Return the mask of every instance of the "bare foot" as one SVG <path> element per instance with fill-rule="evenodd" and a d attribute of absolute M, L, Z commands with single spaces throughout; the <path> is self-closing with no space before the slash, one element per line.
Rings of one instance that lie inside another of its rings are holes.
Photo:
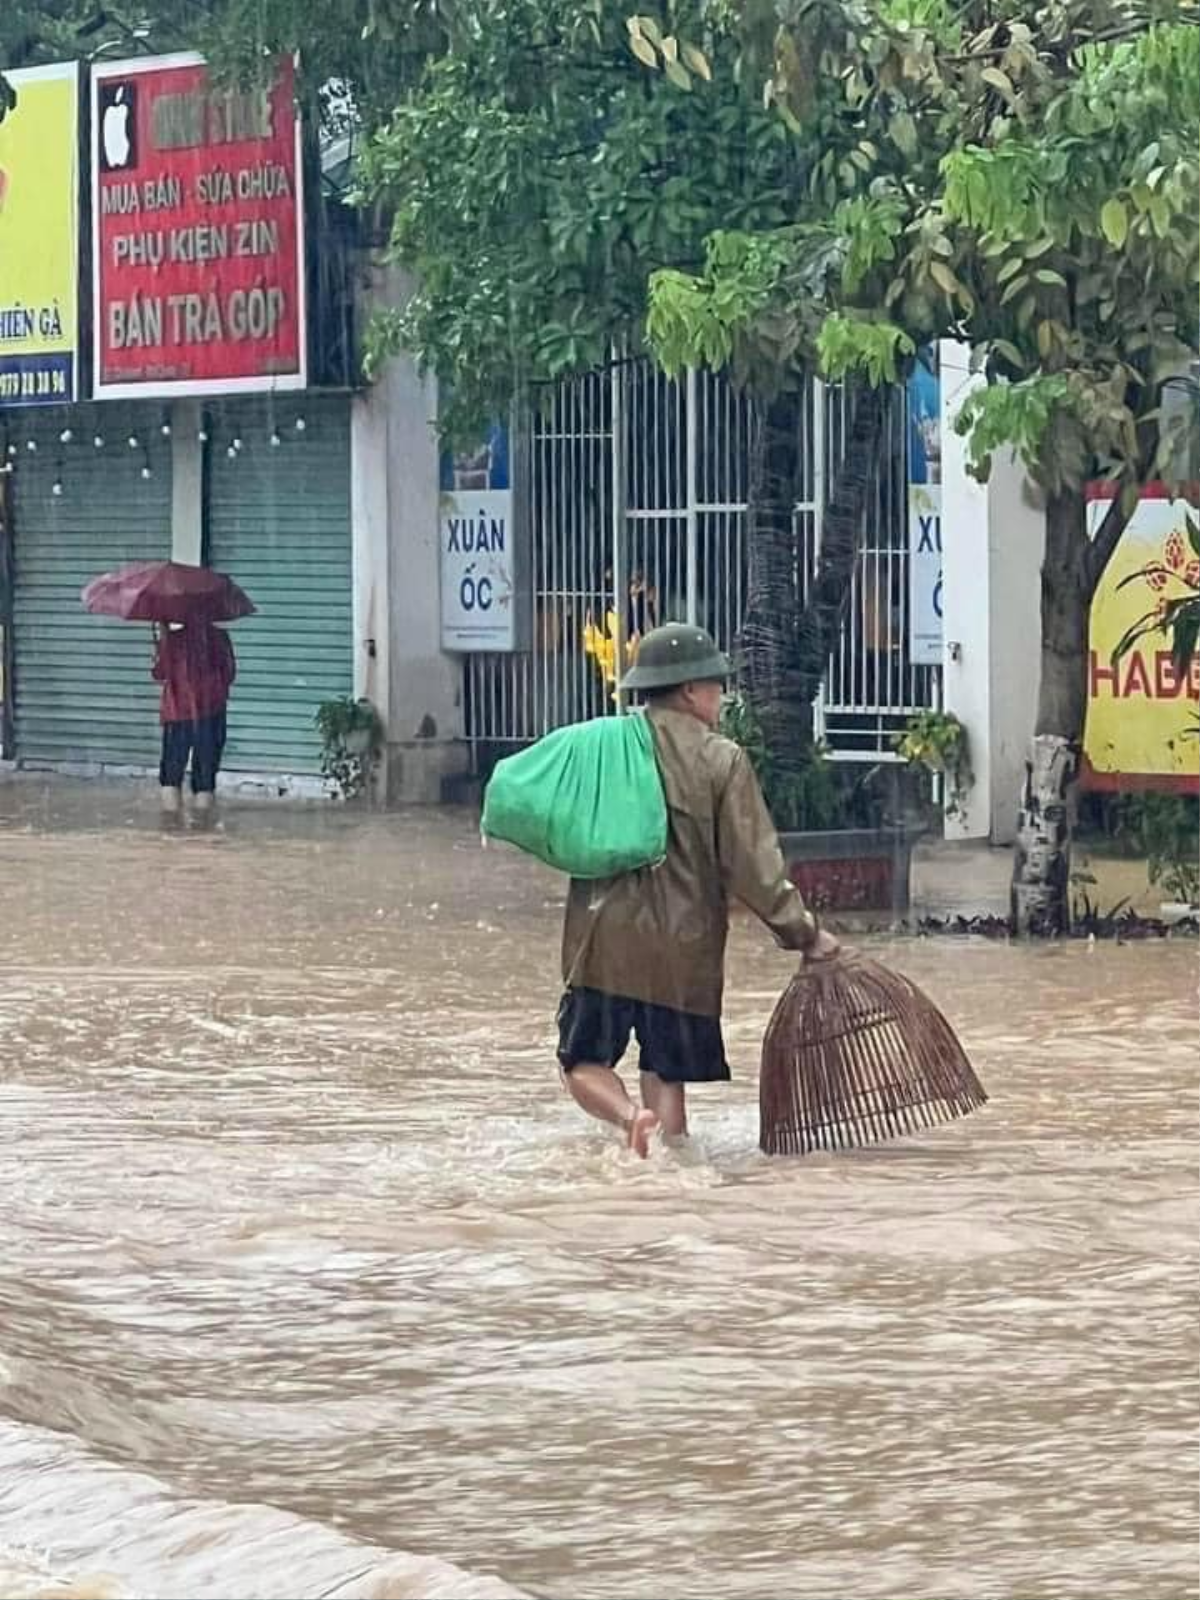
<path fill-rule="evenodd" d="M 629 1148 L 644 1160 L 648 1157 L 651 1138 L 659 1130 L 660 1120 L 657 1114 L 651 1110 L 643 1109 L 635 1114 L 630 1120 L 627 1126 L 627 1139 Z"/>

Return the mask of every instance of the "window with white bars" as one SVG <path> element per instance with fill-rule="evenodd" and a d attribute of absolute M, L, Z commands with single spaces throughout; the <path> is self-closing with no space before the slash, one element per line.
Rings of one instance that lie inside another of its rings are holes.
<path fill-rule="evenodd" d="M 465 670 L 466 734 L 478 747 L 522 744 L 567 723 L 615 711 L 616 636 L 625 641 L 666 620 L 693 620 L 708 628 L 726 651 L 734 648 L 744 613 L 747 587 L 746 523 L 752 436 L 752 407 L 723 377 L 701 371 L 674 382 L 645 361 L 630 361 L 560 385 L 529 420 L 527 495 L 533 623 L 529 649 L 512 655 L 470 655 Z M 908 652 L 908 550 L 903 397 L 898 391 L 889 407 L 886 441 L 865 519 L 863 545 L 842 629 L 814 715 L 816 730 L 835 758 L 880 760 L 892 757 L 892 738 L 913 710 L 937 703 L 936 669 L 912 666 Z M 801 420 L 801 497 L 796 510 L 798 580 L 802 597 L 819 561 L 822 512 L 837 478 L 847 428 L 845 395 L 813 381 Z"/>

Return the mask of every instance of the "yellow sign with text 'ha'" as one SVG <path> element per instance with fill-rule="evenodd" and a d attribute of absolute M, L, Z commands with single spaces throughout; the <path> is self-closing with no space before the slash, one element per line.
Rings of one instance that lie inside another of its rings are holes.
<path fill-rule="evenodd" d="M 1165 490 L 1155 485 L 1144 492 L 1102 579 L 1092 604 L 1088 671 L 1089 697 L 1085 742 L 1086 782 L 1095 789 L 1170 789 L 1195 792 L 1200 785 L 1200 743 L 1197 738 L 1197 717 L 1200 698 L 1200 659 L 1193 657 L 1185 673 L 1175 671 L 1168 634 L 1154 630 L 1147 632 L 1116 662 L 1112 654 L 1132 627 L 1162 615 L 1171 601 L 1195 592 L 1200 585 L 1200 556 L 1192 542 L 1197 513 L 1186 500 L 1169 498 Z M 1093 533 L 1108 507 L 1108 498 L 1096 497 L 1089 506 Z"/>

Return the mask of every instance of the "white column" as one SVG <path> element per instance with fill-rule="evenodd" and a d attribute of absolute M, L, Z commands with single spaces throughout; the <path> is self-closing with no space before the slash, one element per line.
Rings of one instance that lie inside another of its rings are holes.
<path fill-rule="evenodd" d="M 198 401 L 176 401 L 170 408 L 172 476 L 172 514 L 171 537 L 172 560 L 191 565 L 201 565 L 203 526 L 202 484 L 203 480 L 203 446 L 200 438 L 202 411 Z"/>
<path fill-rule="evenodd" d="M 989 490 L 968 474 L 966 441 L 955 432 L 954 423 L 970 391 L 985 380 L 969 371 L 969 348 L 954 341 L 942 341 L 939 346 L 941 408 L 943 643 L 943 709 L 960 719 L 967 731 L 974 782 L 965 799 L 961 813 L 945 818 L 945 834 L 948 839 L 988 838 L 991 825 L 991 723 L 992 703 L 991 628 L 989 601 Z"/>
<path fill-rule="evenodd" d="M 989 823 L 991 841 L 999 845 L 1011 844 L 1015 837 L 1021 784 L 1035 722 L 1040 673 L 1040 585 L 1045 543 L 1045 517 L 1042 496 L 1012 452 L 997 453 L 988 487 L 988 619 L 990 647 Z"/>
<path fill-rule="evenodd" d="M 1013 451 L 996 452 L 988 485 L 979 485 L 966 471 L 966 443 L 954 430 L 954 422 L 968 394 L 985 379 L 969 371 L 967 347 L 946 340 L 940 346 L 942 408 L 944 685 L 943 703 L 967 728 L 975 781 L 961 816 L 946 819 L 947 838 L 981 838 L 1001 846 L 1013 842 L 1024 764 L 1034 724 L 1040 668 L 1040 573 L 1044 550 L 1044 512 L 1041 497 Z"/>
<path fill-rule="evenodd" d="M 436 386 L 422 379 L 409 359 L 398 358 L 386 363 L 377 380 L 354 403 L 352 427 L 353 612 L 355 635 L 355 692 L 370 698 L 386 722 L 386 761 L 381 785 L 390 804 L 439 803 L 444 778 L 464 773 L 468 766 L 461 699 L 462 661 L 441 649 L 440 572 L 438 529 L 440 447 L 436 431 Z M 389 278 L 378 285 L 379 300 L 395 305 L 403 298 L 403 283 Z"/>
<path fill-rule="evenodd" d="M 462 739 L 461 658 L 441 649 L 439 522 L 439 443 L 436 431 L 437 400 L 434 383 L 422 381 L 410 361 L 395 361 L 382 381 L 388 407 L 389 467 L 389 543 L 392 578 L 390 586 L 392 739 L 400 743 L 443 744 Z"/>
<path fill-rule="evenodd" d="M 391 714 L 390 679 L 390 635 L 388 604 L 390 579 L 388 507 L 388 421 L 386 407 L 373 389 L 354 398 L 351 411 L 351 468 L 353 691 L 356 697 L 370 699 L 387 727 Z"/>

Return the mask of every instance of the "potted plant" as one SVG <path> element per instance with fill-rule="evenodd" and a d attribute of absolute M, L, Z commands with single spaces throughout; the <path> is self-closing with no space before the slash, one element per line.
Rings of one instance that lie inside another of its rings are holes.
<path fill-rule="evenodd" d="M 322 740 L 321 770 L 324 777 L 337 796 L 344 801 L 352 801 L 368 793 L 383 744 L 383 725 L 377 711 L 368 699 L 342 696 L 322 702 L 313 721 Z"/>
<path fill-rule="evenodd" d="M 895 746 L 902 759 L 911 766 L 945 781 L 945 812 L 947 816 L 961 815 L 967 794 L 975 781 L 970 767 L 967 730 L 955 715 L 944 711 L 927 710 L 914 714 L 907 723 L 904 732 L 896 737 Z"/>

